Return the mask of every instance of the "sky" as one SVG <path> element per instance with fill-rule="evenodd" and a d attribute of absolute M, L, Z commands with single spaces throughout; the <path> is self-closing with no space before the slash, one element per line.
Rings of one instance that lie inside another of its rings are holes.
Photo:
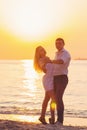
<path fill-rule="evenodd" d="M 55 39 L 59 37 L 62 37 L 65 41 L 65 48 L 70 52 L 72 59 L 81 58 L 87 58 L 87 0 L 0 0 L 0 59 L 30 59 L 34 57 L 35 48 L 39 45 L 41 45 L 46 49 L 48 57 L 54 58 L 55 52 L 56 51 L 55 44 Z"/>

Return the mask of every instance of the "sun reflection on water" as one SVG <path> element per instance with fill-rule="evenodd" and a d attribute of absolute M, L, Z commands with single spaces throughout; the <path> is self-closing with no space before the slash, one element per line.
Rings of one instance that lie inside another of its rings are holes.
<path fill-rule="evenodd" d="M 23 98 L 20 99 L 20 102 L 24 102 L 22 103 L 26 104 L 26 107 L 31 107 L 28 109 L 34 109 L 34 107 L 37 107 L 38 102 L 40 99 L 40 93 L 41 95 L 40 91 L 42 87 L 40 82 L 40 78 L 42 78 L 40 74 L 37 73 L 34 69 L 33 64 L 33 60 L 23 60 L 21 61 L 22 69 L 22 86 L 21 90 L 22 90 L 20 94 Z M 38 97 L 38 100 L 35 99 Z M 33 107 L 32 104 L 32 102 L 33 103 Z M 31 105 L 29 105 L 30 103 Z"/>
<path fill-rule="evenodd" d="M 37 86 L 35 85 L 35 81 L 39 79 L 37 78 L 39 78 L 37 73 L 35 71 L 33 67 L 33 60 L 22 60 L 22 64 L 24 68 L 24 77 L 23 81 L 24 87 L 25 87 L 32 91 L 36 89 Z"/>

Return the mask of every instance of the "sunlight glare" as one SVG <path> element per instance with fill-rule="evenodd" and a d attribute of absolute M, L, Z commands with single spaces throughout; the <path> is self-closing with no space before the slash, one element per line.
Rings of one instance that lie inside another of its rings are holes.
<path fill-rule="evenodd" d="M 54 110 L 56 109 L 56 104 L 57 103 L 53 102 L 51 104 L 51 109 Z"/>
<path fill-rule="evenodd" d="M 37 118 L 38 117 L 32 116 L 27 116 L 22 115 L 18 116 L 18 119 L 21 121 L 34 122 L 36 122 Z"/>
<path fill-rule="evenodd" d="M 0 118 L 6 120 L 20 121 L 23 122 L 36 122 L 37 124 L 38 120 L 38 116 L 34 116 L 30 115 L 30 116 L 25 115 L 21 115 L 11 114 L 0 114 Z"/>

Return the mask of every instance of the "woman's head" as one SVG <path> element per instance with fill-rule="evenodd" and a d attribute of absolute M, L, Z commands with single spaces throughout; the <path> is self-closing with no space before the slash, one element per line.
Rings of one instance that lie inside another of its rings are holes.
<path fill-rule="evenodd" d="M 38 46 L 36 49 L 36 56 L 40 58 L 44 57 L 46 55 L 46 51 L 45 50 L 42 46 Z"/>
<path fill-rule="evenodd" d="M 41 71 L 41 69 L 39 65 L 39 59 L 45 57 L 46 56 L 46 52 L 44 48 L 42 46 L 38 46 L 35 51 L 34 62 L 34 67 L 36 71 Z"/>

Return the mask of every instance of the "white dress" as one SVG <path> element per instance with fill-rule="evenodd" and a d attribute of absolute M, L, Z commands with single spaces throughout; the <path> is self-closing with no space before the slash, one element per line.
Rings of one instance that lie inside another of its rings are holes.
<path fill-rule="evenodd" d="M 51 63 L 47 63 L 45 67 L 46 67 L 46 72 L 44 76 L 43 77 L 42 81 L 45 91 L 48 91 L 53 90 L 53 64 Z"/>

